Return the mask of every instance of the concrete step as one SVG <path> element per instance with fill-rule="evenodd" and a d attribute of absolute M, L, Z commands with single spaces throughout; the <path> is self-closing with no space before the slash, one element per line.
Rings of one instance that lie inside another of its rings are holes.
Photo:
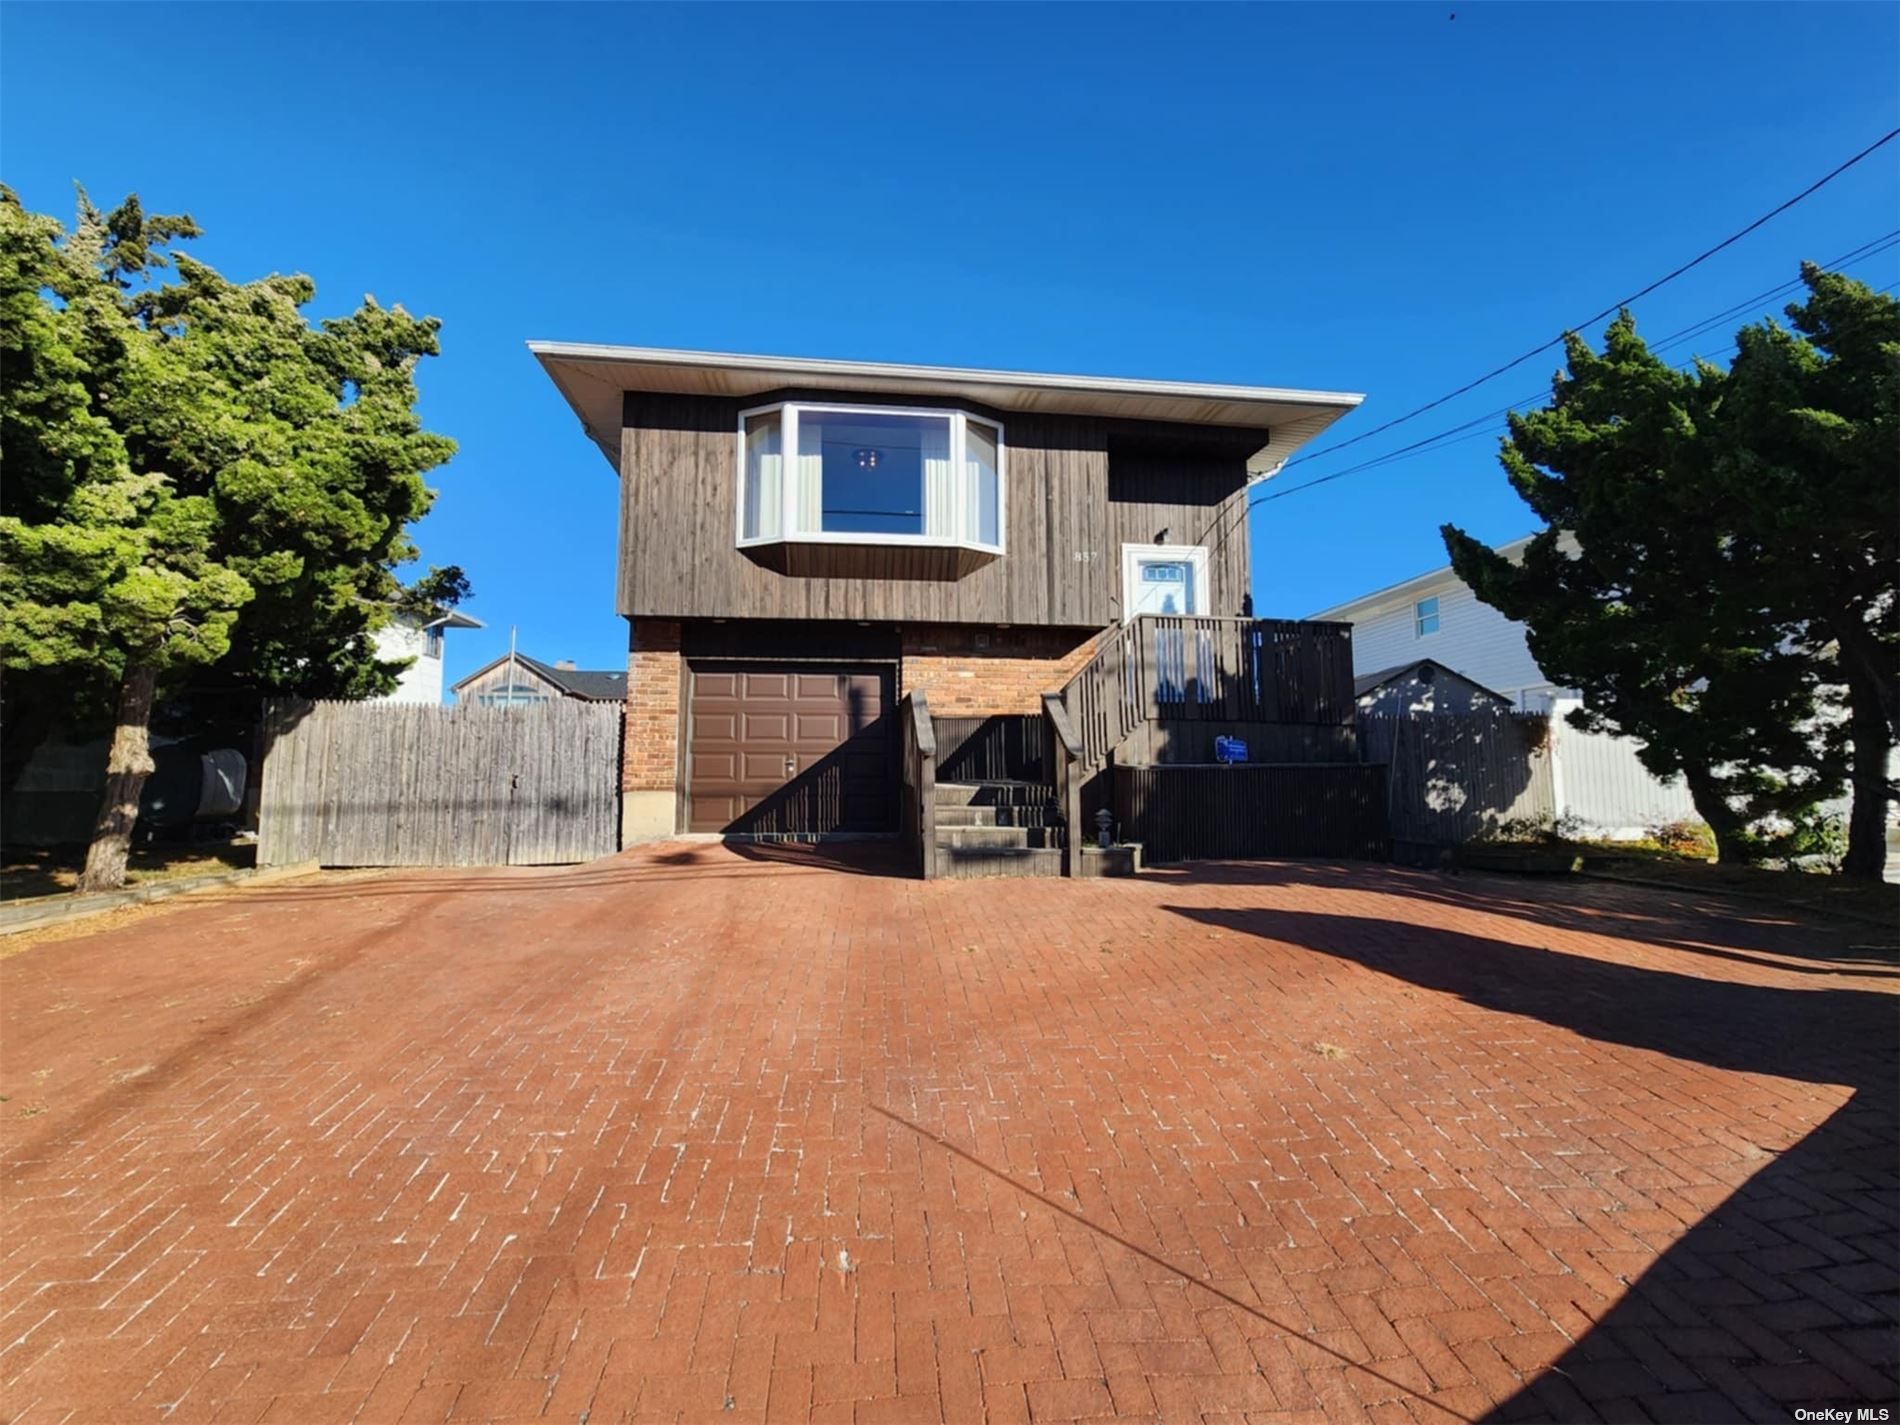
<path fill-rule="evenodd" d="M 977 826 L 947 827 L 939 824 L 935 838 L 937 846 L 955 848 L 982 848 L 1039 847 L 1047 845 L 1050 839 L 1044 829 L 1009 826 Z"/>
<path fill-rule="evenodd" d="M 1054 789 L 1046 784 L 1017 782 L 989 782 L 973 783 L 939 782 L 934 785 L 937 806 L 968 805 L 1003 807 L 1040 808 L 1054 803 Z"/>
<path fill-rule="evenodd" d="M 1025 847 L 1007 847 L 967 848 L 940 847 L 937 852 L 937 874 L 942 879 L 977 879 L 1011 877 L 1059 877 L 1062 873 L 1063 852 L 1056 849 Z"/>
<path fill-rule="evenodd" d="M 998 824 L 998 812 L 996 807 L 957 804 L 940 804 L 936 809 L 936 823 L 938 827 L 991 827 Z"/>
<path fill-rule="evenodd" d="M 1124 843 L 1105 848 L 1094 846 L 1080 847 L 1077 875 L 1085 878 L 1126 877 L 1138 875 L 1141 871 L 1141 846 L 1137 843 Z"/>

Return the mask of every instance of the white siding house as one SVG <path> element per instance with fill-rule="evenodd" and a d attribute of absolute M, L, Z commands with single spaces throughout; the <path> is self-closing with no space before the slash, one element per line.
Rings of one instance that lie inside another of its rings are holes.
<path fill-rule="evenodd" d="M 401 615 L 372 635 L 376 656 L 382 661 L 415 660 L 402 673 L 395 688 L 378 701 L 441 704 L 444 691 L 444 638 L 447 628 L 481 628 L 481 622 L 463 614 L 450 612 L 427 622 L 411 615 Z"/>
<path fill-rule="evenodd" d="M 1557 687 L 1544 676 L 1528 650 L 1524 627 L 1484 604 L 1447 569 L 1428 586 L 1409 590 L 1394 602 L 1366 607 L 1354 603 L 1313 617 L 1352 622 L 1355 674 L 1431 659 L 1481 686 L 1508 696 L 1519 710 L 1545 711 Z"/>
<path fill-rule="evenodd" d="M 1630 838 L 1667 823 L 1699 819 L 1681 779 L 1658 780 L 1640 764 L 1633 741 L 1577 731 L 1561 715 L 1581 704 L 1578 695 L 1546 678 L 1528 649 L 1526 628 L 1485 604 L 1446 566 L 1320 611 L 1310 618 L 1352 623 L 1354 671 L 1359 676 L 1428 658 L 1509 699 L 1517 709 L 1552 714 L 1552 771 L 1557 814 L 1595 837 Z M 1530 542 L 1528 537 L 1498 547 L 1498 553 L 1516 561 Z"/>

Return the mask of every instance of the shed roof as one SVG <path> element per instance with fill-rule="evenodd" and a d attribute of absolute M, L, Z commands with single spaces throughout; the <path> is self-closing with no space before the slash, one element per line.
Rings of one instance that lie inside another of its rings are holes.
<path fill-rule="evenodd" d="M 1354 677 L 1354 697 L 1362 696 L 1427 666 L 1435 670 L 1434 677 L 1440 673 L 1459 680 L 1478 692 L 1489 696 L 1508 706 L 1514 705 L 1511 698 L 1479 683 L 1465 675 L 1430 658 L 1422 658 Z"/>
<path fill-rule="evenodd" d="M 627 390 L 741 398 L 803 385 L 868 394 L 955 397 L 1000 410 L 1101 416 L 1271 430 L 1271 442 L 1248 460 L 1251 473 L 1270 475 L 1291 453 L 1362 402 L 1362 394 L 1223 384 L 1148 380 L 543 341 L 527 343 L 610 463 L 618 470 L 622 395 Z"/>

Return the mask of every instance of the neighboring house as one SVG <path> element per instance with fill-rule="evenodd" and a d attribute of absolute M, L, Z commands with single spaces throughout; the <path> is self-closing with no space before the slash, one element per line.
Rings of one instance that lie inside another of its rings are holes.
<path fill-rule="evenodd" d="M 396 687 L 377 701 L 438 704 L 443 701 L 445 632 L 451 628 L 483 628 L 481 621 L 452 610 L 425 620 L 418 615 L 400 614 L 372 635 L 376 657 L 382 661 L 413 660 L 399 677 Z"/>
<path fill-rule="evenodd" d="M 1556 700 L 1569 694 L 1545 676 L 1528 650 L 1525 628 L 1483 602 L 1446 566 L 1348 601 L 1310 617 L 1352 623 L 1355 671 L 1360 677 L 1370 670 L 1407 667 L 1425 658 L 1509 699 L 1521 711 L 1548 711 Z M 1516 562 L 1531 540 L 1527 537 L 1498 547 L 1498 553 Z"/>
<path fill-rule="evenodd" d="M 1691 799 L 1679 779 L 1658 780 L 1641 765 L 1632 740 L 1577 731 L 1561 716 L 1582 703 L 1578 695 L 1547 678 L 1529 651 L 1526 628 L 1482 602 L 1448 565 L 1333 606 L 1309 617 L 1352 624 L 1355 673 L 1362 682 L 1376 670 L 1404 669 L 1428 661 L 1524 710 L 1552 714 L 1552 773 L 1557 816 L 1591 835 L 1629 838 L 1666 823 L 1699 819 Z M 1518 561 L 1531 540 L 1529 536 L 1498 547 L 1499 554 Z"/>
<path fill-rule="evenodd" d="M 1457 673 L 1434 660 L 1426 658 L 1354 677 L 1356 705 L 1363 714 L 1394 715 L 1427 712 L 1468 715 L 1492 711 L 1509 711 L 1514 700 Z"/>
<path fill-rule="evenodd" d="M 821 835 L 892 833 L 899 812 L 897 701 L 920 689 L 939 724 L 1042 713 L 1040 699 L 1088 662 L 1099 634 L 1140 612 L 1235 617 L 1251 612 L 1246 488 L 1360 402 L 1351 394 L 535 342 L 530 347 L 621 481 L 618 610 L 630 623 L 622 837 L 628 842 L 690 832 Z"/>
<path fill-rule="evenodd" d="M 618 670 L 581 670 L 569 659 L 550 664 L 511 652 L 459 680 L 452 689 L 457 702 L 489 706 L 513 706 L 546 702 L 564 698 L 595 702 L 621 702 L 626 698 L 627 674 Z"/>

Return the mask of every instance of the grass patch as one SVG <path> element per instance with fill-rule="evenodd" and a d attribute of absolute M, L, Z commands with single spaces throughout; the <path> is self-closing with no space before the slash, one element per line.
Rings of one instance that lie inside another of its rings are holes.
<path fill-rule="evenodd" d="M 194 845 L 156 844 L 132 849 L 125 885 L 129 888 L 255 866 L 255 842 L 203 842 Z M 35 850 L 9 847 L 0 863 L 0 901 L 13 902 L 71 894 L 84 864 L 85 847 L 67 847 Z"/>

